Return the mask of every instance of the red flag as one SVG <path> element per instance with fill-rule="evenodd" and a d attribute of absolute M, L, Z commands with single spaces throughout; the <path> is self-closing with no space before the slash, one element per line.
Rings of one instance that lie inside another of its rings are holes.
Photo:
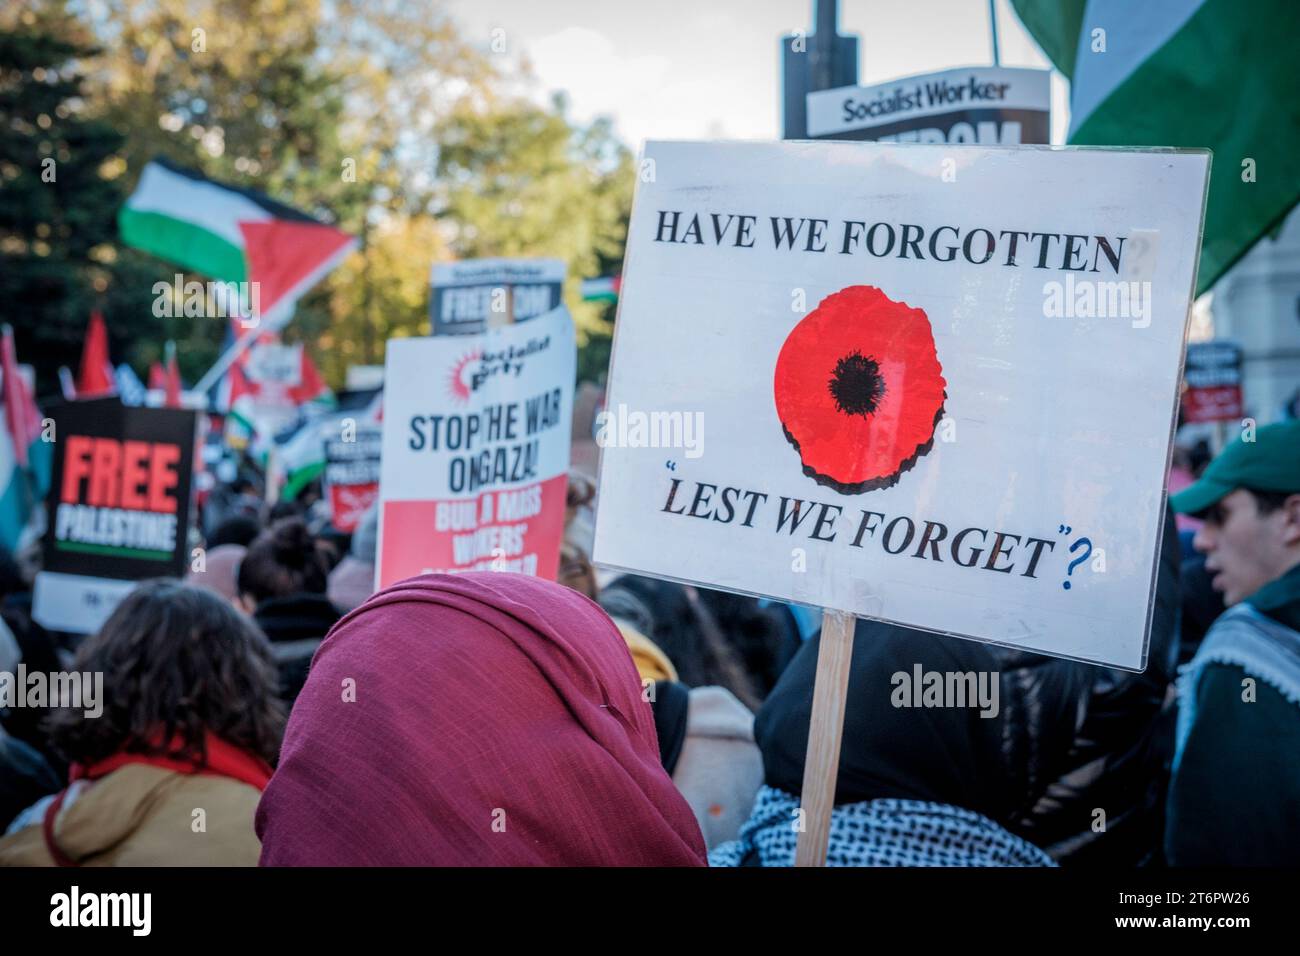
<path fill-rule="evenodd" d="M 249 277 L 256 285 L 258 299 L 257 310 L 270 330 L 277 330 L 287 323 L 296 300 L 331 270 L 357 246 L 357 240 L 344 232 L 318 222 L 275 218 L 264 221 L 240 221 L 239 226 L 244 239 L 244 252 Z"/>
<path fill-rule="evenodd" d="M 289 389 L 289 395 L 295 404 L 303 404 L 314 400 L 326 394 L 329 389 L 304 345 L 301 354 L 301 377 L 299 385 Z"/>
<path fill-rule="evenodd" d="M 165 407 L 172 408 L 181 408 L 181 381 L 174 343 L 169 341 L 167 345 L 167 363 L 165 377 Z"/>
<path fill-rule="evenodd" d="M 161 362 L 156 361 L 150 365 L 148 376 L 148 382 L 147 386 L 149 390 L 154 390 L 165 391 L 167 386 L 167 375 Z"/>
<path fill-rule="evenodd" d="M 20 468 L 27 468 L 29 463 L 28 447 L 39 431 L 39 414 L 36 410 L 26 383 L 18 372 L 12 328 L 5 324 L 0 345 L 0 370 L 3 374 L 4 423 L 9 433 L 15 459 Z"/>
<path fill-rule="evenodd" d="M 109 356 L 107 331 L 100 310 L 93 310 L 87 332 L 76 387 L 78 398 L 95 398 L 113 394 L 115 390 L 115 383 Z"/>

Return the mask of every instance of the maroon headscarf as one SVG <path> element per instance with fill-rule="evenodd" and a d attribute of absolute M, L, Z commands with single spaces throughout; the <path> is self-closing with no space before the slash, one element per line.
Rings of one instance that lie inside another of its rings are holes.
<path fill-rule="evenodd" d="M 692 811 L 661 765 L 652 713 L 624 639 L 604 612 L 590 599 L 554 583 L 515 573 L 482 572 L 409 578 L 380 592 L 337 623 L 319 649 L 288 723 L 278 766 L 255 815 L 263 865 L 705 865 L 705 845 Z"/>

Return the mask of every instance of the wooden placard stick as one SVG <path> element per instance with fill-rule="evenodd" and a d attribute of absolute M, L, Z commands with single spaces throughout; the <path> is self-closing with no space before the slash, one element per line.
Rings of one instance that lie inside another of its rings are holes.
<path fill-rule="evenodd" d="M 826 609 L 823 614 L 801 800 L 803 830 L 798 835 L 795 866 L 825 866 L 840 753 L 854 636 L 855 617 L 852 613 Z"/>

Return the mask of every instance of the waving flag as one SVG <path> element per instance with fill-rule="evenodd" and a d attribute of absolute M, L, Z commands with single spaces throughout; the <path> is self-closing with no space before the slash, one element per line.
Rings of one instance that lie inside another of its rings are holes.
<path fill-rule="evenodd" d="M 124 243 L 183 267 L 225 282 L 246 283 L 263 328 L 274 331 L 290 319 L 295 302 L 357 246 L 357 239 L 298 210 L 253 191 L 227 186 L 160 158 L 146 165 L 135 191 L 119 213 L 119 230 Z"/>
<path fill-rule="evenodd" d="M 116 393 L 116 375 L 110 360 L 107 330 L 101 313 L 96 309 L 92 313 L 83 349 L 79 373 L 76 385 L 76 396 L 82 399 L 98 398 Z"/>
<path fill-rule="evenodd" d="M 583 301 L 617 302 L 622 276 L 614 276 L 582 280 L 581 293 Z"/>
<path fill-rule="evenodd" d="M 1300 197 L 1300 67 L 1294 47 L 1300 32 L 1300 5 L 1292 0 L 1256 0 L 1246 5 L 1235 0 L 1011 0 L 1021 20 L 1059 70 L 1071 80 L 1071 144 L 1213 148 L 1215 157 L 1207 204 L 1197 293 L 1205 291 L 1260 238 L 1283 219 Z"/>
<path fill-rule="evenodd" d="M 18 548 L 35 506 L 48 488 L 52 458 L 52 443 L 41 441 L 41 417 L 27 382 L 19 372 L 11 329 L 5 325 L 0 342 L 0 391 L 4 406 L 3 425 L 0 429 L 0 543 L 11 552 Z"/>

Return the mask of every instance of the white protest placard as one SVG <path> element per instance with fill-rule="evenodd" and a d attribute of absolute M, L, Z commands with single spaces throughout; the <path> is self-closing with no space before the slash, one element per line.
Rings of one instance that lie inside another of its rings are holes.
<path fill-rule="evenodd" d="M 300 386 L 302 379 L 302 343 L 288 344 L 273 341 L 256 344 L 250 347 L 245 373 L 250 381 L 258 384 L 283 386 L 289 388 Z"/>
<path fill-rule="evenodd" d="M 382 449 L 382 435 L 379 426 L 369 425 L 355 427 L 355 422 L 353 428 L 343 428 L 339 434 L 329 434 L 324 438 L 325 464 L 323 483 L 331 508 L 332 524 L 340 531 L 352 534 L 377 497 Z"/>
<path fill-rule="evenodd" d="M 530 322 L 490 329 L 475 336 L 445 336 L 389 340 L 387 347 L 380 480 L 380 508 L 377 589 L 411 576 L 434 571 L 501 570 L 555 578 L 563 530 L 576 359 L 574 327 L 563 306 Z"/>
<path fill-rule="evenodd" d="M 605 417 L 594 557 L 602 565 L 874 617 L 900 624 L 1131 669 L 1144 668 L 1173 422 L 1209 166 L 1208 152 L 926 146 L 861 143 L 676 143 L 648 143 L 632 217 Z M 1139 280 L 1126 279 L 1127 239 L 1136 233 L 1160 239 Z"/>

